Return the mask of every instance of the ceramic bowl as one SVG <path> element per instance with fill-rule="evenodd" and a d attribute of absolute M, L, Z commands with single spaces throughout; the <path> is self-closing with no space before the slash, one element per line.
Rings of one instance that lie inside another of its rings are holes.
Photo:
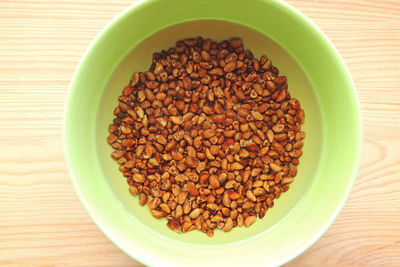
<path fill-rule="evenodd" d="M 304 251 L 321 236 L 335 219 L 345 202 L 353 185 L 358 167 L 361 139 L 360 114 L 355 89 L 348 71 L 337 51 L 324 34 L 308 19 L 295 9 L 281 1 L 251 0 L 247 1 L 237 0 L 147 0 L 135 4 L 112 21 L 95 39 L 80 62 L 72 81 L 66 106 L 64 130 L 65 154 L 71 178 L 80 199 L 93 220 L 109 239 L 130 256 L 147 265 L 160 266 L 201 266 L 280 265 L 290 260 Z M 288 80 L 290 94 L 299 99 L 305 112 L 305 121 L 301 128 L 307 133 L 297 175 L 288 192 L 282 194 L 264 218 L 255 222 L 250 228 L 236 227 L 230 232 L 216 231 L 212 239 L 198 230 L 179 235 L 167 228 L 165 219 L 158 220 L 152 217 L 148 208 L 139 206 L 138 199 L 130 195 L 126 181 L 118 170 L 118 164 L 109 156 L 113 149 L 107 144 L 108 126 L 114 117 L 113 110 L 118 104 L 118 97 L 134 71 L 143 71 L 149 69 L 152 53 L 174 46 L 178 39 L 201 36 L 219 41 L 233 37 L 241 37 L 246 47 L 252 50 L 257 58 L 264 53 Z"/>

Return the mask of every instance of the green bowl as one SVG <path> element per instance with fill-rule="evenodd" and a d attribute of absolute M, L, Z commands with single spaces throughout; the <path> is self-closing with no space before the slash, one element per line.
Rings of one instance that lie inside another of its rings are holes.
<path fill-rule="evenodd" d="M 280 265 L 292 259 L 304 251 L 324 233 L 339 213 L 349 194 L 355 179 L 360 155 L 361 139 L 360 112 L 355 89 L 346 66 L 334 47 L 326 37 L 309 19 L 282 1 L 246 0 L 149 0 L 136 3 L 115 19 L 102 31 L 89 48 L 79 64 L 71 84 L 65 113 L 64 134 L 66 158 L 72 181 L 79 197 L 93 220 L 109 239 L 128 254 L 144 264 L 158 266 L 195 266 Z M 257 57 L 265 53 L 283 75 L 287 75 L 290 94 L 299 99 L 305 112 L 306 118 L 302 128 L 306 133 L 304 148 L 297 175 L 289 191 L 283 194 L 263 219 L 257 221 L 250 228 L 236 227 L 230 232 L 217 231 L 211 239 L 199 231 L 177 234 L 167 228 L 165 219 L 158 220 L 152 217 L 148 208 L 139 206 L 138 199 L 130 195 L 126 181 L 118 170 L 118 164 L 109 156 L 113 149 L 107 143 L 108 125 L 113 120 L 113 110 L 124 86 L 128 83 L 133 72 L 146 70 L 150 66 L 152 53 L 173 46 L 177 40 L 198 35 L 219 41 L 233 37 L 241 37 L 246 47 L 251 49 Z"/>

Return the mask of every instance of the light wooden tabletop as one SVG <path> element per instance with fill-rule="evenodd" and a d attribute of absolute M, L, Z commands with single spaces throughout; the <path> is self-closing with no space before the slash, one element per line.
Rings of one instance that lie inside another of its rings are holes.
<path fill-rule="evenodd" d="M 64 161 L 62 138 L 62 123 L 64 104 L 72 74 L 80 58 L 97 33 L 114 17 L 135 1 L 121 0 L 116 1 L 102 0 L 0 0 L 0 264 L 5 266 L 22 265 L 48 266 L 59 265 L 126 265 L 141 266 L 111 243 L 100 231 L 86 213 L 72 187 Z M 339 217 L 322 238 L 303 254 L 288 264 L 292 266 L 375 265 L 400 266 L 400 73 L 400 0 L 381 1 L 369 0 L 345 1 L 324 0 L 320 1 L 290 0 L 289 3 L 299 9 L 315 22 L 329 37 L 342 55 L 353 77 L 359 96 L 362 112 L 364 136 L 363 151 L 358 177 L 351 195 Z"/>

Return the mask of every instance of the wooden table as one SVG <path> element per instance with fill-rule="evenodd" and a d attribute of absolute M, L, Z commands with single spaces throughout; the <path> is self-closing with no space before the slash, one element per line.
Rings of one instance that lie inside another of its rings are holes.
<path fill-rule="evenodd" d="M 73 189 L 64 161 L 62 137 L 62 123 L 64 103 L 72 74 L 80 58 L 97 33 L 114 17 L 134 1 L 124 0 L 112 1 L 100 0 L 0 0 L 0 264 L 5 266 L 36 265 L 46 266 L 61 265 L 126 265 L 141 266 L 111 243 L 100 231 L 88 216 Z M 400 80 L 400 0 L 379 1 L 371 0 L 343 1 L 325 0 L 321 1 L 289 0 L 291 4 L 306 14 L 325 32 L 341 53 L 354 79 L 361 104 L 364 132 L 363 153 L 358 177 L 350 198 L 339 217 L 323 237 L 306 252 L 288 264 L 293 266 L 350 265 L 365 265 L 370 264 L 400 266 Z"/>

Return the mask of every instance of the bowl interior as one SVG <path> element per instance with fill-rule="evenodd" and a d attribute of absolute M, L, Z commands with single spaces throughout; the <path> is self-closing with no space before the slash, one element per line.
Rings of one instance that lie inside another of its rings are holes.
<path fill-rule="evenodd" d="M 269 230 L 283 218 L 287 216 L 304 195 L 314 179 L 321 152 L 322 142 L 322 125 L 321 112 L 318 101 L 311 84 L 305 73 L 293 57 L 281 46 L 260 32 L 238 24 L 225 21 L 218 21 L 203 20 L 176 24 L 166 28 L 152 35 L 133 48 L 120 62 L 116 67 L 103 91 L 96 117 L 96 151 L 103 175 L 97 178 L 107 181 L 115 196 L 129 213 L 132 220 L 136 220 L 161 235 L 184 242 L 207 245 L 214 244 L 222 244 L 241 241 Z M 129 192 L 126 180 L 118 170 L 118 164 L 110 156 L 113 148 L 105 141 L 108 134 L 108 126 L 114 117 L 113 110 L 118 104 L 117 99 L 125 85 L 129 83 L 133 71 L 145 71 L 150 67 L 153 52 L 165 50 L 175 45 L 176 40 L 197 36 L 201 36 L 219 41 L 237 36 L 243 39 L 245 48 L 250 49 L 258 58 L 263 54 L 267 55 L 274 65 L 280 70 L 280 74 L 288 76 L 289 93 L 299 99 L 306 114 L 306 119 L 301 128 L 306 132 L 304 151 L 295 181 L 288 192 L 284 193 L 275 203 L 275 207 L 270 209 L 262 220 L 258 220 L 249 228 L 234 228 L 231 232 L 215 231 L 214 237 L 210 238 L 199 231 L 194 231 L 179 235 L 166 227 L 166 219 L 158 220 L 152 217 L 147 206 L 143 207 L 139 205 L 137 196 L 133 197 Z"/>

